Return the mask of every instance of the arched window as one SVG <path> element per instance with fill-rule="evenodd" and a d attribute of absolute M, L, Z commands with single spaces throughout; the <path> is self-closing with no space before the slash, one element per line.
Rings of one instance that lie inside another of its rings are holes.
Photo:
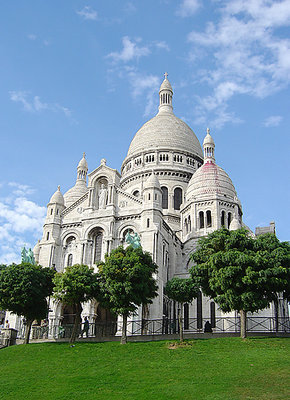
<path fill-rule="evenodd" d="M 199 292 L 197 298 L 197 329 L 202 329 L 202 294 L 203 293 Z"/>
<path fill-rule="evenodd" d="M 185 218 L 184 223 L 185 232 L 187 235 L 188 231 L 188 225 L 187 218 Z"/>
<path fill-rule="evenodd" d="M 188 218 L 188 231 L 191 232 L 191 219 L 189 215 Z"/>
<path fill-rule="evenodd" d="M 210 304 L 210 320 L 212 328 L 215 328 L 216 326 L 216 317 L 215 308 L 215 304 L 216 303 L 212 302 Z"/>
<path fill-rule="evenodd" d="M 199 213 L 199 227 L 200 229 L 204 228 L 204 213 L 205 212 L 201 211 Z"/>
<path fill-rule="evenodd" d="M 232 215 L 229 211 L 228 216 L 228 227 L 229 229 L 230 225 L 232 219 Z"/>
<path fill-rule="evenodd" d="M 72 245 L 75 240 L 75 237 L 73 236 L 69 236 L 66 240 L 66 246 L 68 246 Z"/>
<path fill-rule="evenodd" d="M 73 264 L 72 265 L 73 261 L 73 255 L 71 254 L 69 254 L 67 260 L 67 266 L 72 266 Z"/>
<path fill-rule="evenodd" d="M 124 230 L 122 236 L 122 243 L 125 243 L 126 237 L 126 236 L 129 232 L 131 235 L 134 235 L 134 230 L 132 228 L 128 228 Z"/>
<path fill-rule="evenodd" d="M 162 194 L 162 208 L 164 209 L 168 209 L 168 188 L 163 186 L 162 188 L 161 186 Z"/>
<path fill-rule="evenodd" d="M 150 224 L 150 219 L 148 217 L 147 222 L 147 228 L 149 228 Z"/>
<path fill-rule="evenodd" d="M 180 210 L 180 206 L 182 203 L 182 189 L 180 188 L 176 188 L 174 191 L 174 210 Z"/>
<path fill-rule="evenodd" d="M 222 211 L 221 216 L 221 226 L 224 227 L 225 225 L 225 211 Z"/>
<path fill-rule="evenodd" d="M 97 262 L 101 260 L 102 255 L 103 237 L 103 230 L 100 228 L 96 228 L 91 232 L 90 237 L 92 241 L 93 246 L 92 259 L 92 263 L 97 264 Z"/>
<path fill-rule="evenodd" d="M 209 211 L 206 211 L 206 221 L 207 227 L 211 227 L 212 225 L 211 211 L 207 210 Z"/>
<path fill-rule="evenodd" d="M 138 199 L 140 195 L 140 192 L 137 190 L 136 189 L 133 193 L 133 196 L 137 197 Z"/>
<path fill-rule="evenodd" d="M 184 328 L 185 330 L 189 329 L 189 305 L 190 304 L 186 303 L 184 305 Z"/>

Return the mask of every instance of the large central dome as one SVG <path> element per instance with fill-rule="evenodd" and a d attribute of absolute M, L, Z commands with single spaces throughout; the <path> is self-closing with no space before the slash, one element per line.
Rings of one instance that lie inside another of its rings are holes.
<path fill-rule="evenodd" d="M 194 133 L 188 125 L 180 119 L 174 115 L 172 110 L 164 110 L 160 107 L 159 113 L 140 128 L 133 139 L 130 145 L 127 156 L 131 156 L 137 153 L 149 150 L 162 150 L 166 149 L 170 150 L 186 152 L 194 154 L 203 157 L 202 150 L 199 142 Z"/>

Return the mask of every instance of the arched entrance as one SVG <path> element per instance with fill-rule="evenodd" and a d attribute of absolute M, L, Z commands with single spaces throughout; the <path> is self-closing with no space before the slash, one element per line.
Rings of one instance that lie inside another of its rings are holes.
<path fill-rule="evenodd" d="M 95 335 L 98 336 L 112 336 L 116 334 L 117 330 L 117 316 L 114 314 L 108 309 L 102 308 L 100 304 L 97 307 L 97 316 L 95 322 Z"/>

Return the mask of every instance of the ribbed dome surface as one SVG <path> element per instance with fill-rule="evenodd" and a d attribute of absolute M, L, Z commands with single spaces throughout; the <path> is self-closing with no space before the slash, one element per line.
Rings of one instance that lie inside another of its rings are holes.
<path fill-rule="evenodd" d="M 196 171 L 189 182 L 186 194 L 186 200 L 188 201 L 192 196 L 201 198 L 207 197 L 213 194 L 225 195 L 230 198 L 234 199 L 237 195 L 233 184 L 231 180 L 225 171 L 219 166 L 212 162 L 208 162 L 205 164 Z"/>
<path fill-rule="evenodd" d="M 143 125 L 136 134 L 130 145 L 127 156 L 129 156 L 145 150 L 147 151 L 161 149 L 171 149 L 175 151 L 179 150 L 195 154 L 203 158 L 202 150 L 199 142 L 194 133 L 187 124 L 178 118 L 171 112 L 159 112 L 156 116 Z"/>
<path fill-rule="evenodd" d="M 85 182 L 83 181 L 77 181 L 75 185 L 65 193 L 63 197 L 64 197 L 65 205 L 67 207 L 74 203 L 76 201 L 85 194 L 88 190 L 88 189 Z"/>

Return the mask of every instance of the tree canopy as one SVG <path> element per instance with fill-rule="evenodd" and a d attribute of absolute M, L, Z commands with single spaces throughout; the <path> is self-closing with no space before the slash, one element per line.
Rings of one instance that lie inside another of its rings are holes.
<path fill-rule="evenodd" d="M 99 265 L 99 272 L 102 284 L 103 297 L 106 305 L 115 313 L 123 315 L 123 333 L 121 343 L 126 343 L 126 332 L 127 318 L 130 314 L 134 313 L 141 304 L 145 304 L 152 303 L 152 299 L 157 295 L 157 285 L 155 280 L 153 274 L 157 272 L 157 266 L 153 261 L 151 256 L 148 252 L 144 252 L 141 247 L 134 249 L 131 245 L 124 249 L 121 245 L 118 248 L 112 251 L 110 255 L 106 255 L 105 262 Z"/>
<path fill-rule="evenodd" d="M 25 343 L 29 343 L 29 336 L 32 323 L 34 319 L 41 319 L 47 316 L 48 308 L 46 298 L 52 294 L 52 287 L 53 289 L 52 279 L 54 275 L 54 270 L 36 265 L 26 263 L 18 265 L 14 264 L 0 269 L 0 307 L 20 316 L 22 315 L 26 318 L 27 322 L 25 338 Z"/>
<path fill-rule="evenodd" d="M 56 274 L 53 281 L 54 283 L 54 292 L 53 296 L 64 304 L 76 306 L 76 316 L 70 342 L 74 342 L 79 329 L 81 317 L 82 307 L 81 303 L 86 302 L 94 298 L 98 298 L 100 295 L 98 275 L 94 271 L 94 270 L 86 265 L 81 265 L 78 264 L 66 267 L 64 271 Z"/>
<path fill-rule="evenodd" d="M 289 261 L 289 243 L 280 243 L 274 234 L 261 235 L 256 239 L 252 238 L 247 230 L 243 228 L 233 231 L 222 228 L 199 240 L 197 249 L 192 255 L 192 259 L 196 264 L 190 270 L 191 276 L 195 283 L 199 285 L 204 293 L 215 301 L 224 312 L 236 310 L 241 312 L 242 322 L 241 336 L 245 336 L 245 312 L 255 312 L 269 306 L 270 302 L 275 298 L 277 292 L 289 293 L 289 280 L 290 276 Z"/>

